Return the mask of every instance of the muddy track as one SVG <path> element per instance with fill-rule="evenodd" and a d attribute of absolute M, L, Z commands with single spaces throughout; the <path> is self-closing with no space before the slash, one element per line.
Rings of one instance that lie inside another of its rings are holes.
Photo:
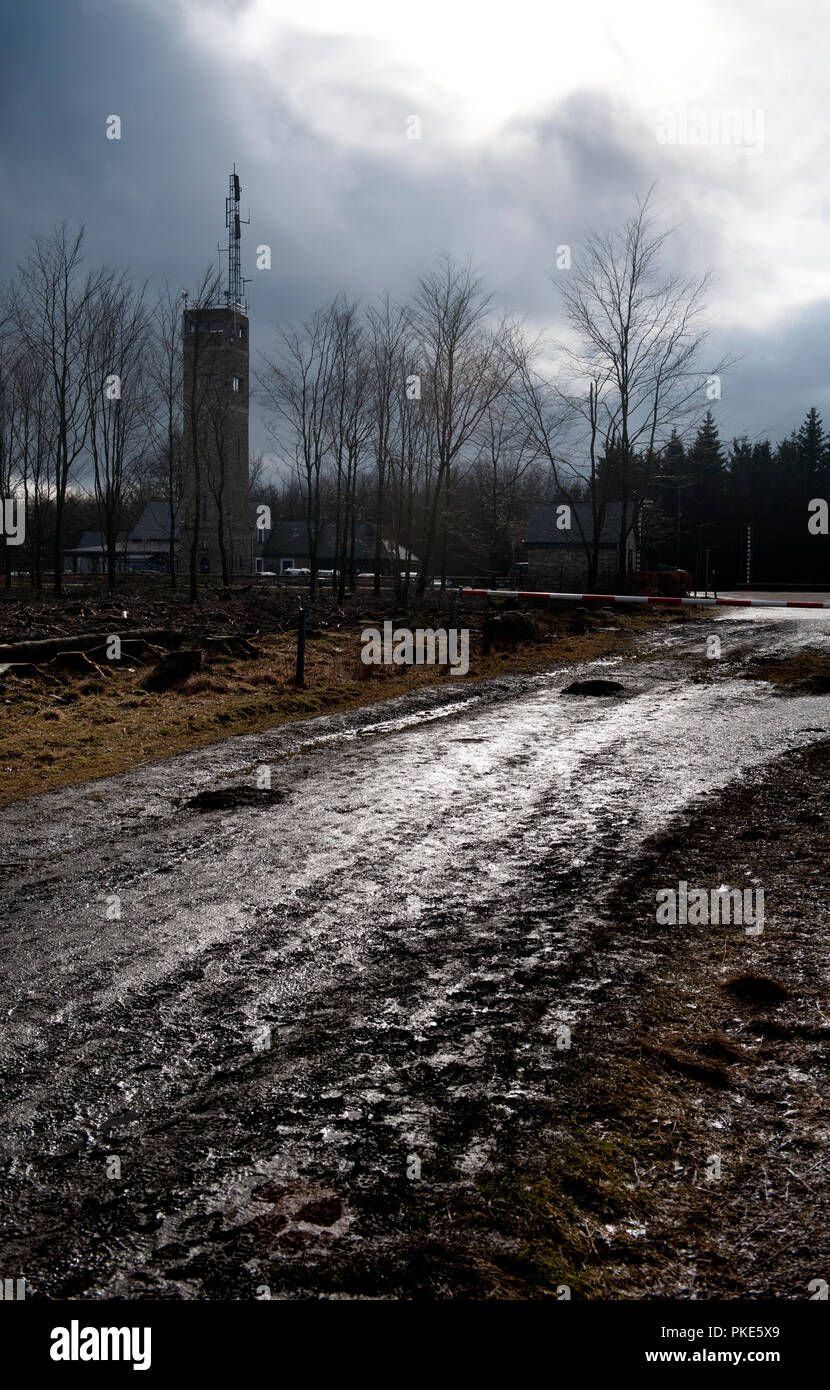
<path fill-rule="evenodd" d="M 524 1235 L 485 1213 L 500 1172 L 549 1151 L 569 1082 L 587 1055 L 586 1027 L 617 977 L 643 980 L 655 946 L 632 933 L 622 960 L 608 953 L 609 926 L 621 912 L 618 883 L 666 821 L 752 767 L 819 739 L 827 720 L 825 698 L 782 698 L 755 681 L 695 685 L 689 678 L 708 625 L 649 639 L 646 662 L 609 661 L 451 697 L 427 695 L 380 711 L 259 735 L 7 810 L 4 882 L 4 1273 L 23 1273 L 34 1296 L 195 1298 L 276 1296 L 448 1296 L 545 1288 L 544 1261 L 509 1275 L 503 1261 Z M 731 635 L 732 652 L 793 649 L 818 629 L 771 625 Z M 623 698 L 562 700 L 561 687 L 585 673 L 622 680 Z M 221 796 L 216 810 L 192 802 L 199 792 L 244 787 L 238 808 Z M 563 1026 L 583 1033 L 583 1052 L 561 1050 Z M 274 796 L 251 797 L 267 766 Z M 591 1272 L 584 1292 L 602 1294 L 606 1276 Z M 456 1212 L 454 1242 L 442 1230 L 443 1212 Z M 572 1247 L 571 1275 L 590 1256 Z"/>

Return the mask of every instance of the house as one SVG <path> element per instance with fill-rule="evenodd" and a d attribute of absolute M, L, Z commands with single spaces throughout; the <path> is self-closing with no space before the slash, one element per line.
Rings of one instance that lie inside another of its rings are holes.
<path fill-rule="evenodd" d="M 64 573 L 77 574 L 93 574 L 105 572 L 107 567 L 107 550 L 105 533 L 98 531 L 84 531 L 80 537 L 77 546 L 63 550 Z M 116 547 L 120 570 L 125 568 L 125 555 L 129 533 L 122 531 L 117 534 Z"/>
<path fill-rule="evenodd" d="M 306 520 L 278 520 L 265 530 L 258 530 L 259 504 L 253 500 L 248 503 L 248 529 L 237 525 L 234 556 L 237 574 L 272 572 L 279 574 L 294 568 L 310 568 Z M 169 564 L 170 532 L 170 508 L 165 500 L 155 499 L 148 502 L 131 531 L 118 533 L 119 572 L 167 571 Z M 100 532 L 85 532 L 75 547 L 64 550 L 64 568 L 67 573 L 105 573 L 107 568 L 105 535 Z M 356 572 L 374 571 L 376 527 L 371 523 L 357 523 L 354 535 L 354 567 Z M 318 570 L 334 569 L 336 540 L 335 525 L 326 522 L 321 528 L 318 545 L 317 562 Z M 174 541 L 177 571 L 186 570 L 189 563 L 188 545 L 189 537 L 183 518 L 185 509 L 180 506 L 174 521 Z M 399 567 L 406 568 L 406 550 L 384 540 L 381 545 L 381 566 L 383 574 L 390 574 L 397 552 Z M 417 556 L 409 555 L 410 569 L 418 566 Z"/>
<path fill-rule="evenodd" d="M 528 588 L 564 592 L 588 592 L 589 564 L 584 541 L 590 543 L 593 537 L 592 507 L 590 503 L 569 504 L 562 500 L 534 505 L 527 522 L 525 540 L 528 568 Z M 606 504 L 599 538 L 598 569 L 593 589 L 598 592 L 613 592 L 617 586 L 620 567 L 620 539 L 621 503 Z M 629 509 L 629 518 L 625 544 L 624 573 L 632 573 L 636 566 L 636 512 L 633 505 Z"/>
<path fill-rule="evenodd" d="M 258 571 L 281 573 L 293 568 L 310 568 L 310 561 L 307 523 L 303 520 L 275 521 L 266 536 L 256 566 Z M 356 523 L 354 530 L 353 566 L 356 573 L 374 571 L 376 528 L 373 523 Z M 320 530 L 317 549 L 317 567 L 321 570 L 335 569 L 336 532 L 333 523 L 324 523 Z M 406 567 L 406 550 L 388 541 L 381 541 L 381 568 L 383 573 L 390 574 L 397 553 L 399 566 Z M 410 569 L 418 565 L 417 557 L 409 555 Z M 347 550 L 351 551 L 351 536 L 347 536 Z"/>
<path fill-rule="evenodd" d="M 119 573 L 166 569 L 168 565 L 170 524 L 168 504 L 158 499 L 147 503 L 134 527 L 128 532 L 118 532 L 116 543 Z M 63 551 L 65 573 L 90 574 L 105 573 L 107 569 L 107 550 L 105 533 L 88 531 L 82 534 L 76 546 Z M 180 528 L 177 521 L 175 532 L 177 550 L 179 545 Z"/>

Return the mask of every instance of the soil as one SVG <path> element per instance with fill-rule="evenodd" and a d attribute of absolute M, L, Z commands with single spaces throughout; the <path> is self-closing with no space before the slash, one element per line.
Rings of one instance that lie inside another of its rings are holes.
<path fill-rule="evenodd" d="M 590 953 L 573 966 L 595 981 L 593 1016 L 563 1050 L 535 1128 L 498 1160 L 490 1180 L 462 1193 L 449 1184 L 424 1203 L 421 1219 L 430 1239 L 411 1238 L 406 1293 L 439 1292 L 451 1267 L 454 1296 L 507 1297 L 810 1299 L 830 1276 L 830 1134 L 828 948 L 830 905 L 826 874 L 830 832 L 830 743 L 823 742 L 757 771 L 686 814 L 648 845 L 604 910 Z M 735 925 L 657 926 L 656 891 L 682 882 L 703 887 L 755 884 L 765 888 L 766 921 L 759 937 Z"/>
<path fill-rule="evenodd" d="M 533 616 L 537 640 L 524 638 L 515 650 L 484 653 L 480 629 L 484 616 L 498 605 L 475 601 L 461 610 L 460 625 L 470 627 L 470 671 L 463 677 L 436 665 L 364 665 L 360 658 L 362 629 L 391 619 L 399 626 L 441 627 L 447 624 L 448 600 L 430 597 L 421 606 L 408 608 L 362 590 L 341 607 L 325 592 L 309 606 L 304 684 L 296 684 L 297 594 L 254 587 L 227 597 L 206 595 L 195 608 L 176 596 L 133 593 L 111 600 L 97 592 L 60 603 L 0 593 L 0 641 L 8 643 L 95 633 L 169 629 L 181 635 L 182 647 L 205 651 L 201 669 L 171 685 L 162 673 L 163 653 L 147 648 L 145 665 L 127 643 L 121 665 L 107 660 L 103 648 L 88 656 L 78 652 L 61 653 L 50 661 L 0 667 L 0 805 L 35 794 L 121 772 L 152 760 L 203 747 L 236 734 L 257 731 L 311 716 L 353 709 L 424 687 L 442 685 L 458 691 L 493 676 L 550 669 L 558 664 L 632 650 L 639 631 L 689 620 L 688 612 L 554 609 L 547 605 Z"/>

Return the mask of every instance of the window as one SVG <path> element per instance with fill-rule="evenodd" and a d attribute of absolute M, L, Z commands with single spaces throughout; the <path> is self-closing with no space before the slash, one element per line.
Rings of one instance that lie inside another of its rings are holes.
<path fill-rule="evenodd" d="M 245 335 L 245 330 L 243 326 L 238 326 L 238 335 L 240 339 L 244 339 Z"/>
<path fill-rule="evenodd" d="M 237 393 L 241 391 L 241 378 L 238 376 L 233 376 L 232 387 L 233 391 Z"/>
<path fill-rule="evenodd" d="M 256 572 L 261 574 L 264 570 L 264 557 L 256 557 Z"/>

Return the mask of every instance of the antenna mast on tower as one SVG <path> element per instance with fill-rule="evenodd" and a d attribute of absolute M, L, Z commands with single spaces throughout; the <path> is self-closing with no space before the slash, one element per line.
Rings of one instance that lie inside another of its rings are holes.
<path fill-rule="evenodd" d="M 247 314 L 248 306 L 244 296 L 244 285 L 249 282 L 242 278 L 241 267 L 241 224 L 250 224 L 250 216 L 246 219 L 241 219 L 239 210 L 241 189 L 239 178 L 235 168 L 229 178 L 229 193 L 226 199 L 226 226 L 228 230 L 228 281 L 225 293 L 227 308 Z"/>

